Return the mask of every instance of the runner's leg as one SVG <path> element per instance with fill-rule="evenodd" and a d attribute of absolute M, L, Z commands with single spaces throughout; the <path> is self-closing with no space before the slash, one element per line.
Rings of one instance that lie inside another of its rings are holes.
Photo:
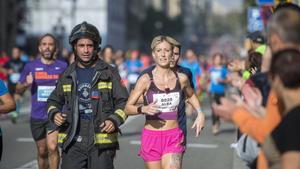
<path fill-rule="evenodd" d="M 147 169 L 162 169 L 161 161 L 151 161 L 149 162 L 145 162 L 145 165 Z"/>
<path fill-rule="evenodd" d="M 48 154 L 47 149 L 46 138 L 36 141 L 37 148 L 38 152 L 38 163 L 39 169 L 47 169 L 48 167 Z"/>
<path fill-rule="evenodd" d="M 47 144 L 49 155 L 49 165 L 50 169 L 58 169 L 60 159 L 59 154 L 57 143 L 58 135 L 58 131 L 53 131 L 55 132 L 50 133 L 50 131 L 48 131 L 47 138 Z"/>
<path fill-rule="evenodd" d="M 181 169 L 182 165 L 182 157 L 183 157 L 182 153 L 167 153 L 169 154 L 164 154 L 162 158 L 162 163 L 163 169 Z"/>
<path fill-rule="evenodd" d="M 33 138 L 35 140 L 37 148 L 37 156 L 39 169 L 47 169 L 48 167 L 48 153 L 47 149 L 46 132 L 47 120 L 31 119 L 30 121 L 30 125 Z"/>

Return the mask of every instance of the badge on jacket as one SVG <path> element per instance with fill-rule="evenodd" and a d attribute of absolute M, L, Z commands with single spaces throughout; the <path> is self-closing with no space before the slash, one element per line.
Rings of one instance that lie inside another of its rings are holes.
<path fill-rule="evenodd" d="M 99 91 L 97 90 L 95 90 L 91 92 L 91 99 L 100 99 Z"/>

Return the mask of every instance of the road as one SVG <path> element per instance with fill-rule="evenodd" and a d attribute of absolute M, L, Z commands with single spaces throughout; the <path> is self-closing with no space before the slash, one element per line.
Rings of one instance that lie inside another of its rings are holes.
<path fill-rule="evenodd" d="M 188 131 L 188 139 L 187 150 L 184 156 L 183 165 L 183 169 L 228 169 L 239 168 L 240 164 L 237 165 L 234 156 L 234 152 L 230 147 L 230 143 L 234 142 L 236 135 L 236 130 L 233 125 L 223 122 L 220 134 L 214 136 L 211 132 L 210 109 L 209 111 L 207 102 L 205 106 L 206 118 L 206 125 L 199 138 L 194 137 L 194 131 L 190 129 Z M 0 169 L 36 169 L 37 167 L 35 157 L 36 159 L 36 148 L 31 136 L 29 125 L 29 117 L 28 113 L 24 113 L 19 119 L 17 124 L 12 124 L 10 120 L 2 117 L 0 120 L 0 124 L 3 130 L 4 144 L 3 156 L 0 165 Z M 115 164 L 115 169 L 139 169 L 144 168 L 143 160 L 137 156 L 140 142 L 140 134 L 144 121 L 144 116 L 133 116 L 128 119 L 126 123 L 122 128 L 123 135 L 120 138 L 120 146 L 121 148 L 117 153 Z M 188 121 L 190 127 L 192 122 Z"/>

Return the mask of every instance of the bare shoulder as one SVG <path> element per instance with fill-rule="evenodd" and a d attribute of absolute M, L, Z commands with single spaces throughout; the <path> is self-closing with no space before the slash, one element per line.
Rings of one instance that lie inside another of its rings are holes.
<path fill-rule="evenodd" d="M 149 83 L 150 82 L 150 78 L 148 74 L 146 74 L 142 75 L 138 80 L 137 83 Z"/>
<path fill-rule="evenodd" d="M 189 80 L 186 74 L 180 72 L 176 72 L 178 73 L 179 80 L 182 85 L 186 84 L 190 81 Z"/>
<path fill-rule="evenodd" d="M 150 83 L 150 76 L 149 78 L 148 74 L 145 74 L 143 75 L 138 79 L 136 83 L 135 88 L 140 90 L 141 89 L 147 89 Z"/>

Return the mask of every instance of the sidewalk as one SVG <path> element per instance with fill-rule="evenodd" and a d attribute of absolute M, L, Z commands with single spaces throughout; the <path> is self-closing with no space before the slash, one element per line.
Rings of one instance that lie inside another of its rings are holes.
<path fill-rule="evenodd" d="M 236 153 L 237 152 L 233 152 L 233 169 L 249 169 L 246 165 L 246 163 L 239 158 Z"/>

